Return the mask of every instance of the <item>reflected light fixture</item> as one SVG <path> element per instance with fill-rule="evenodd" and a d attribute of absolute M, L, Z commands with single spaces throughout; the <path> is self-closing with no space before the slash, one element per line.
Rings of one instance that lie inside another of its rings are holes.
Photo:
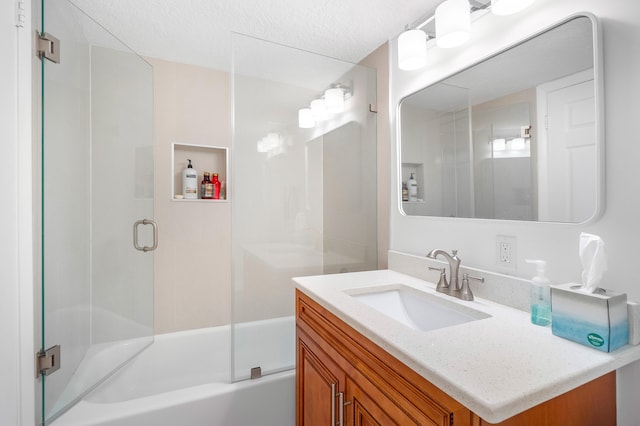
<path fill-rule="evenodd" d="M 424 31 L 417 29 L 406 29 L 398 38 L 398 67 L 402 70 L 415 70 L 424 67 L 426 64 L 427 50 L 427 37 Z"/>
<path fill-rule="evenodd" d="M 436 41 L 437 46 L 443 48 L 452 48 L 462 45 L 470 39 L 471 14 L 469 0 L 446 0 L 437 7 L 435 13 Z"/>
<path fill-rule="evenodd" d="M 493 151 L 504 151 L 506 148 L 506 140 L 501 138 L 497 139 L 495 139 L 492 141 L 492 145 Z"/>
<path fill-rule="evenodd" d="M 326 110 L 329 113 L 335 114 L 336 113 L 342 113 L 344 110 L 344 99 L 345 89 L 339 86 L 337 86 L 326 90 L 324 93 L 324 98 Z"/>
<path fill-rule="evenodd" d="M 325 100 L 321 98 L 311 101 L 310 106 L 311 111 L 314 121 L 322 121 L 328 119 L 328 112 L 326 106 Z"/>
<path fill-rule="evenodd" d="M 530 6 L 535 0 L 491 0 L 491 11 L 494 15 L 498 15 L 502 16 L 507 15 L 514 14 Z"/>
<path fill-rule="evenodd" d="M 511 149 L 514 150 L 524 150 L 526 147 L 524 138 L 515 138 L 510 141 Z"/>
<path fill-rule="evenodd" d="M 310 108 L 303 108 L 298 110 L 298 124 L 300 128 L 313 128 L 315 125 L 315 121 L 313 117 L 312 112 Z"/>

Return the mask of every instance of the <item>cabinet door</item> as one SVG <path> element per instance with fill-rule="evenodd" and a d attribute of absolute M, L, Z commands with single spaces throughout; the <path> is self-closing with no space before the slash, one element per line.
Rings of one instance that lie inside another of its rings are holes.
<path fill-rule="evenodd" d="M 351 421 L 346 423 L 347 425 L 362 426 L 377 426 L 398 425 L 407 426 L 411 425 L 422 426 L 435 426 L 439 424 L 433 421 L 422 413 L 408 407 L 403 407 L 401 401 L 394 401 L 389 398 L 377 387 L 366 381 L 357 383 L 347 378 L 346 389 L 346 408 L 347 416 Z"/>
<path fill-rule="evenodd" d="M 302 340 L 298 339 L 298 353 L 297 390 L 298 394 L 297 401 L 297 426 L 335 426 L 338 422 L 338 396 L 344 386 L 344 372 L 321 351 L 313 352 Z"/>

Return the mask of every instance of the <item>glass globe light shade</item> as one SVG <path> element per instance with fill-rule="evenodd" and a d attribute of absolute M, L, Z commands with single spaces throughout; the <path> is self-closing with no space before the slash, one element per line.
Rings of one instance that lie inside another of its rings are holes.
<path fill-rule="evenodd" d="M 452 48 L 462 45 L 470 39 L 470 29 L 471 23 L 470 6 L 468 0 L 446 0 L 437 7 L 435 12 L 436 40 L 437 46 L 443 48 Z"/>
<path fill-rule="evenodd" d="M 403 32 L 398 38 L 398 67 L 402 70 L 414 70 L 422 68 L 426 65 L 427 49 L 427 38 L 425 32 L 421 30 L 414 29 Z"/>

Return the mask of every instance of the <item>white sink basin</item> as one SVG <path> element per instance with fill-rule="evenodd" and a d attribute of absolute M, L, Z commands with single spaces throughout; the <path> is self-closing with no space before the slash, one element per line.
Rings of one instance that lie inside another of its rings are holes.
<path fill-rule="evenodd" d="M 415 330 L 428 331 L 469 322 L 490 317 L 488 314 L 427 293 L 420 292 L 409 287 L 399 285 L 392 288 L 387 288 L 356 294 L 349 292 L 352 297 L 410 328 Z"/>

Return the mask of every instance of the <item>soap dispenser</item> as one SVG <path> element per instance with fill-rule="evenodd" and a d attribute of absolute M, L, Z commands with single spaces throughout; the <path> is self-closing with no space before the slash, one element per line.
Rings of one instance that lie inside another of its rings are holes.
<path fill-rule="evenodd" d="M 411 173 L 410 178 L 408 181 L 408 201 L 410 201 L 414 202 L 418 201 L 418 186 L 417 182 L 415 178 L 415 173 Z"/>
<path fill-rule="evenodd" d="M 545 275 L 546 261 L 542 260 L 532 260 L 526 259 L 527 263 L 536 263 L 536 274 L 531 280 L 531 322 L 536 325 L 547 326 L 551 324 L 551 311 L 550 288 L 550 282 Z"/>
<path fill-rule="evenodd" d="M 188 165 L 183 171 L 183 193 L 184 199 L 197 199 L 197 171 L 193 167 L 190 159 L 187 159 Z"/>

